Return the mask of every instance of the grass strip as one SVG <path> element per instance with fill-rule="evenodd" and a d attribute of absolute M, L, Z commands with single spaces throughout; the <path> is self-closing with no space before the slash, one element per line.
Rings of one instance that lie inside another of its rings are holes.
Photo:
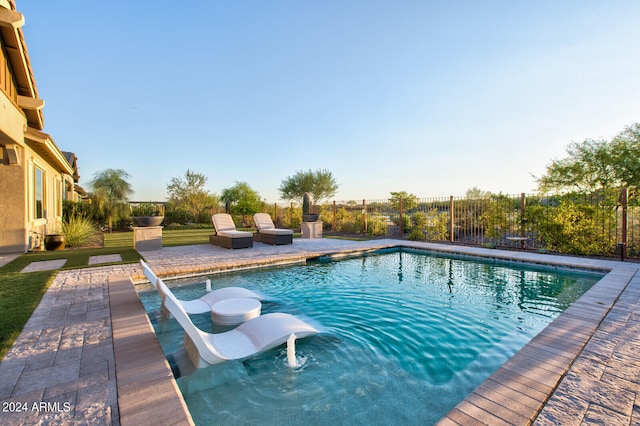
<path fill-rule="evenodd" d="M 0 360 L 4 357 L 39 303 L 56 275 L 57 271 L 48 271 L 29 273 L 7 272 L 5 267 L 0 269 Z"/>

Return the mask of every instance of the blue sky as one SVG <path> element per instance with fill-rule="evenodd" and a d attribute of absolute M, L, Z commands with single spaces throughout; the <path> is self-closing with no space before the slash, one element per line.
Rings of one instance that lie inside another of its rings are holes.
<path fill-rule="evenodd" d="M 330 169 L 340 186 L 335 200 L 385 199 L 391 191 L 408 191 L 420 197 L 462 195 L 471 187 L 512 194 L 535 191 L 533 175 L 540 176 L 551 159 L 564 157 L 567 144 L 590 138 L 609 138 L 640 119 L 639 1 L 329 1 L 167 1 L 97 2 L 82 0 L 17 0 L 18 10 L 25 15 L 24 31 L 40 96 L 45 102 L 45 130 L 62 150 L 77 153 L 82 185 L 86 187 L 96 172 L 110 167 L 127 170 L 135 193 L 131 200 L 164 200 L 170 178 L 183 176 L 188 169 L 206 175 L 210 192 L 218 194 L 238 181 L 248 182 L 267 202 L 279 202 L 278 188 L 283 179 L 299 170 Z"/>

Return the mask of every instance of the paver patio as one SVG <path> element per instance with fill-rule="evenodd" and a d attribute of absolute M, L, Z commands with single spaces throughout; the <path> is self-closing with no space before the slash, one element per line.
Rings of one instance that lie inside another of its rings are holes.
<path fill-rule="evenodd" d="M 304 262 L 306 258 L 335 253 L 342 255 L 400 245 L 480 256 L 499 257 L 537 263 L 552 262 L 564 266 L 593 268 L 612 271 L 439 423 L 444 424 L 521 424 L 537 417 L 536 424 L 579 424 L 604 420 L 606 424 L 639 424 L 640 410 L 636 401 L 640 387 L 640 358 L 637 354 L 640 341 L 640 279 L 637 275 L 638 264 L 467 247 L 388 240 L 360 242 L 322 239 L 318 240 L 295 240 L 293 245 L 275 247 L 256 243 L 252 249 L 230 250 L 208 245 L 173 247 L 142 253 L 155 272 L 164 277 L 179 277 L 231 269 L 263 266 L 267 264 Z M 143 276 L 137 263 L 60 271 L 14 345 L 0 364 L 0 399 L 5 410 L 0 411 L 0 424 L 138 424 L 142 419 L 155 424 L 171 419 L 176 423 L 189 424 L 191 420 L 159 347 L 144 354 L 145 364 L 136 355 L 141 340 L 148 341 L 143 346 L 150 349 L 157 341 L 129 279 L 142 280 Z"/>

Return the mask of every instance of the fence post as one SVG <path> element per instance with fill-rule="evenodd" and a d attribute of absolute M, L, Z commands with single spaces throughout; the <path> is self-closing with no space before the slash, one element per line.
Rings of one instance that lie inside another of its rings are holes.
<path fill-rule="evenodd" d="M 332 226 L 332 230 L 334 233 L 337 229 L 337 213 L 336 202 L 334 199 L 333 204 L 333 213 Z"/>
<path fill-rule="evenodd" d="M 524 192 L 520 195 L 521 208 L 520 225 L 520 237 L 526 237 L 525 222 L 526 197 L 526 196 Z M 526 241 L 521 239 L 520 243 L 520 247 L 523 249 L 527 248 L 526 247 Z"/>
<path fill-rule="evenodd" d="M 450 196 L 449 205 L 449 224 L 450 242 L 454 242 L 455 241 L 454 230 L 454 200 L 453 196 Z"/>
<path fill-rule="evenodd" d="M 399 217 L 400 239 L 403 239 L 403 204 L 401 196 L 399 199 Z"/>
<path fill-rule="evenodd" d="M 368 227 L 367 218 L 366 201 L 364 198 L 362 201 L 362 206 L 363 226 L 363 230 L 362 228 L 363 234 L 367 234 Z"/>
<path fill-rule="evenodd" d="M 626 256 L 627 252 L 627 236 L 628 214 L 627 204 L 628 202 L 628 188 L 624 187 L 626 188 L 622 188 L 620 197 L 622 210 L 621 227 L 621 247 L 620 245 L 621 253 L 621 259 L 624 260 Z"/>
<path fill-rule="evenodd" d="M 277 223 L 277 203 L 274 203 L 274 215 L 273 219 L 274 223 Z"/>

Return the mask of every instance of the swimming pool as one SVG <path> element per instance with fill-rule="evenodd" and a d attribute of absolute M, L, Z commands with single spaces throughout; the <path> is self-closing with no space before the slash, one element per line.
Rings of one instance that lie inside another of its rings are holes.
<path fill-rule="evenodd" d="M 264 424 L 325 424 L 339 421 L 350 424 L 431 424 L 438 420 L 599 279 L 602 275 L 582 272 L 428 255 L 402 249 L 376 255 L 333 262 L 320 261 L 292 267 L 273 268 L 212 276 L 213 287 L 242 286 L 261 293 L 268 299 L 263 304 L 263 312 L 287 312 L 298 316 L 321 330 L 321 335 L 297 341 L 297 353 L 302 367 L 292 370 L 287 365 L 285 347 L 278 348 L 244 361 L 230 362 L 182 375 L 177 380 L 196 424 Z M 166 355 L 173 361 L 182 346 L 182 334 L 173 322 L 160 322 L 159 295 L 141 288 L 140 294 Z M 186 299 L 204 295 L 204 283 L 170 282 L 177 297 Z M 206 314 L 194 317 L 194 322 L 205 331 L 211 331 L 210 316 Z"/>

